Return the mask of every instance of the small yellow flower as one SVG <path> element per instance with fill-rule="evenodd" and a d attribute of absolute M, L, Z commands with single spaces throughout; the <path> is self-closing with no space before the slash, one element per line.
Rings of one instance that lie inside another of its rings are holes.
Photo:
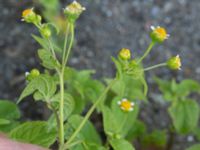
<path fill-rule="evenodd" d="M 167 35 L 167 32 L 165 28 L 158 26 L 157 27 L 151 26 L 152 32 L 151 33 L 151 37 L 153 41 L 158 42 L 162 42 L 167 39 L 168 39 L 169 35 L 168 33 Z"/>
<path fill-rule="evenodd" d="M 119 57 L 123 60 L 129 60 L 131 57 L 131 53 L 129 49 L 123 48 L 122 48 L 119 53 Z"/>
<path fill-rule="evenodd" d="M 120 101 L 118 101 L 118 104 L 122 110 L 128 112 L 129 111 L 133 111 L 133 109 L 134 103 L 130 101 L 125 98 Z"/>
<path fill-rule="evenodd" d="M 176 69 L 181 70 L 181 60 L 179 56 L 179 55 L 176 56 L 171 58 L 167 61 L 167 65 L 169 68 L 173 70 L 178 70 Z"/>
<path fill-rule="evenodd" d="M 34 14 L 33 9 L 33 8 L 29 9 L 25 9 L 22 13 L 22 17 L 25 18 L 29 16 L 30 15 Z"/>
<path fill-rule="evenodd" d="M 82 7 L 81 4 L 76 1 L 73 1 L 72 3 L 65 7 L 67 8 L 64 9 L 64 13 L 67 15 L 68 19 L 72 19 L 70 20 L 75 21 L 84 10 L 86 10 L 85 7 Z"/>

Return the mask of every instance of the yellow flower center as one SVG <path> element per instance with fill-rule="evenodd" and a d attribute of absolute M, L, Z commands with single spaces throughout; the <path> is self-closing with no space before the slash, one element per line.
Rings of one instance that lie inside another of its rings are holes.
<path fill-rule="evenodd" d="M 125 111 L 130 111 L 132 109 L 132 105 L 130 101 L 126 100 L 128 101 L 122 101 L 120 105 L 121 109 L 123 109 Z"/>
<path fill-rule="evenodd" d="M 161 27 L 157 27 L 157 29 L 156 27 L 154 31 L 157 35 L 158 37 L 159 35 L 159 38 L 163 39 L 163 40 L 167 38 L 167 33 L 165 29 Z"/>
<path fill-rule="evenodd" d="M 131 55 L 131 53 L 129 49 L 123 48 L 120 52 L 119 54 L 122 59 L 126 60 L 130 59 Z"/>
<path fill-rule="evenodd" d="M 26 17 L 32 13 L 34 11 L 31 9 L 27 9 L 22 12 L 22 17 Z"/>

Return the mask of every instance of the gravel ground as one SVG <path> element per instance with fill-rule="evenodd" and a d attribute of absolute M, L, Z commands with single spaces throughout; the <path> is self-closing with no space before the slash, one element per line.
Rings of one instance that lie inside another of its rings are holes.
<path fill-rule="evenodd" d="M 177 72 L 172 72 L 165 68 L 152 71 L 148 73 L 148 82 L 153 85 L 152 77 L 156 75 L 167 79 L 176 78 L 181 81 L 184 78 L 191 78 L 200 81 L 200 30 L 200 17 L 199 13 L 200 7 L 200 0 L 86 0 L 82 0 L 82 3 L 88 10 L 82 15 L 77 24 L 76 35 L 76 44 L 74 47 L 73 57 L 70 61 L 70 65 L 80 69 L 84 68 L 93 69 L 97 71 L 96 77 L 99 78 L 103 76 L 113 76 L 114 72 L 114 67 L 109 56 L 116 55 L 119 49 L 126 47 L 131 49 L 135 56 L 142 55 L 150 40 L 148 35 L 150 25 L 160 25 L 166 27 L 171 37 L 161 45 L 157 45 L 146 60 L 146 64 L 154 64 L 162 62 L 171 56 L 178 54 L 181 56 L 183 66 L 181 71 Z M 33 5 L 32 1 L 10 0 L 0 0 L 0 89 L 0 94 L 2 99 L 10 99 L 16 101 L 18 96 L 24 85 L 24 72 L 39 65 L 36 55 L 37 43 L 31 38 L 30 33 L 37 33 L 33 26 L 25 24 L 20 21 L 21 15 L 21 11 L 25 8 Z M 141 117 L 152 127 L 164 128 L 169 120 L 166 114 L 163 104 L 155 101 L 159 101 L 159 95 L 155 94 L 150 94 L 151 102 L 149 106 L 142 109 Z M 43 118 L 42 113 L 42 104 L 35 104 L 31 101 L 21 105 L 22 109 L 26 112 L 25 117 L 33 119 Z M 192 136 L 187 137 L 177 137 L 177 143 L 172 150 L 182 150 L 187 146 L 194 142 Z M 150 113 L 152 119 L 147 119 Z M 33 107 L 29 108 L 30 103 Z M 159 118 L 167 118 L 162 120 Z M 34 109 L 39 106 L 37 110 Z M 68 2 L 62 2 L 65 4 Z"/>

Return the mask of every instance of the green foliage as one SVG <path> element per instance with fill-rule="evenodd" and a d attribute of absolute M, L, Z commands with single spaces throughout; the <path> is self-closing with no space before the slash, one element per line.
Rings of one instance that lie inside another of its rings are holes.
<path fill-rule="evenodd" d="M 75 107 L 75 104 L 74 99 L 70 94 L 66 93 L 64 93 L 64 109 L 65 107 L 64 112 L 64 120 L 66 120 L 72 113 Z M 59 110 L 59 102 L 61 98 L 60 95 L 60 93 L 56 94 L 56 95 L 52 97 L 52 104 L 54 108 L 54 109 Z"/>
<path fill-rule="evenodd" d="M 26 97 L 36 92 L 37 92 L 35 96 L 36 100 L 40 99 L 45 101 L 49 101 L 54 94 L 55 94 L 56 90 L 56 84 L 53 77 L 52 77 L 47 74 L 42 74 L 44 75 L 40 75 L 29 82 L 25 89 L 23 91 L 18 101 L 19 102 Z"/>
<path fill-rule="evenodd" d="M 87 102 L 91 102 L 93 103 L 97 99 L 104 89 L 104 85 L 99 81 L 92 79 L 91 75 L 95 73 L 94 72 L 93 70 L 88 70 L 78 71 L 69 67 L 65 69 L 64 79 L 66 82 L 68 86 L 67 92 L 71 93 L 74 98 L 75 102 L 75 110 L 73 110 L 77 113 L 79 113 L 83 111 L 85 107 Z"/>
<path fill-rule="evenodd" d="M 101 143 L 101 140 L 95 128 L 91 122 L 89 121 L 88 120 L 77 136 L 75 141 L 81 141 L 81 144 L 77 144 L 79 145 L 73 147 L 72 150 L 82 149 L 84 150 L 84 148 L 85 146 L 92 150 L 92 147 L 100 147 Z M 77 129 L 77 128 L 82 121 L 83 119 L 84 118 L 78 115 L 72 115 L 68 120 L 68 122 L 69 123 L 65 124 L 65 133 L 66 139 L 68 139 L 74 130 Z"/>
<path fill-rule="evenodd" d="M 18 124 L 18 121 L 17 121 L 20 117 L 20 111 L 16 104 L 7 100 L 0 100 L 0 131 L 4 132 L 8 132 Z"/>
<path fill-rule="evenodd" d="M 103 117 L 104 129 L 106 134 L 112 137 L 121 137 L 119 138 L 125 137 L 128 133 L 129 131 L 134 125 L 135 120 L 138 114 L 138 106 L 136 105 L 134 106 L 134 110 L 130 112 L 125 112 L 122 110 L 121 109 L 119 105 L 118 106 L 118 101 L 122 100 L 121 99 L 120 97 L 116 97 L 116 98 L 112 100 L 111 108 L 108 108 L 106 105 L 103 109 Z"/>
<path fill-rule="evenodd" d="M 42 65 L 47 68 L 50 69 L 55 69 L 59 67 L 58 62 L 55 60 L 50 52 L 50 51 L 43 49 L 39 49 L 38 51 L 38 55 L 39 57 L 42 61 Z"/>
<path fill-rule="evenodd" d="M 47 122 L 41 121 L 36 121 L 34 122 L 27 122 L 20 125 L 15 128 L 10 132 L 10 136 L 11 138 L 16 140 L 33 144 L 36 144 L 44 147 L 48 147 L 54 143 L 56 139 L 56 130 L 54 129 L 53 128 L 50 132 L 47 127 Z"/>
<path fill-rule="evenodd" d="M 168 110 L 173 122 L 173 124 L 177 132 L 182 134 L 186 134 L 191 132 L 196 128 L 199 118 L 199 106 L 197 102 L 189 97 L 191 93 L 196 92 L 200 92 L 200 85 L 199 83 L 195 81 L 190 79 L 184 80 L 178 84 L 173 80 L 171 82 L 162 80 L 157 78 L 156 79 L 157 84 L 158 82 L 159 87 L 163 94 L 164 99 L 171 102 L 171 104 Z"/>
<path fill-rule="evenodd" d="M 167 136 L 165 131 L 162 131 L 157 130 L 153 131 L 151 134 L 147 134 L 142 137 L 142 141 L 143 145 L 147 146 L 150 145 L 154 145 L 162 148 L 163 146 L 164 148 L 167 142 Z"/>
<path fill-rule="evenodd" d="M 200 148 L 200 144 L 198 144 L 191 146 L 192 147 L 185 149 L 188 150 L 199 150 Z"/>
<path fill-rule="evenodd" d="M 109 141 L 112 146 L 114 150 L 135 150 L 133 146 L 127 141 L 123 139 L 113 139 Z"/>
<path fill-rule="evenodd" d="M 186 99 L 187 100 L 178 101 L 180 102 L 173 103 L 169 109 L 169 113 L 172 118 L 173 122 L 174 125 L 177 132 L 184 134 L 191 132 L 197 125 L 199 118 L 199 109 L 198 102 L 197 104 L 194 100 Z"/>
<path fill-rule="evenodd" d="M 75 21 L 85 9 L 82 5 L 75 1 L 66 7 L 62 15 L 59 10 L 60 4 L 59 0 L 37 0 L 45 8 L 42 12 L 45 18 L 45 20 L 32 9 L 25 10 L 22 14 L 23 21 L 35 25 L 41 36 L 31 35 L 41 46 L 38 53 L 41 63 L 45 70 L 42 75 L 38 69 L 33 69 L 26 78 L 28 83 L 20 96 L 18 102 L 20 102 L 26 97 L 32 95 L 35 101 L 42 101 L 51 111 L 50 117 L 45 121 L 33 121 L 20 124 L 17 119 L 20 119 L 20 113 L 16 105 L 5 100 L 0 101 L 0 131 L 8 132 L 11 138 L 20 141 L 39 145 L 45 147 L 49 147 L 56 142 L 59 150 L 107 150 L 111 149 L 116 150 L 135 150 L 131 143 L 135 140 L 143 147 L 150 149 L 149 147 L 154 146 L 161 148 L 168 148 L 167 131 L 154 130 L 149 135 L 147 127 L 144 123 L 138 120 L 138 116 L 141 100 L 147 100 L 148 86 L 145 77 L 145 71 L 163 66 L 169 66 L 167 62 L 144 68 L 142 62 L 144 58 L 148 55 L 154 45 L 167 39 L 168 35 L 163 27 L 153 27 L 152 33 L 156 36 L 163 39 L 157 41 L 154 37 L 142 57 L 131 59 L 131 50 L 123 47 L 117 58 L 111 57 L 116 67 L 116 73 L 114 78 L 106 79 L 106 86 L 99 80 L 94 79 L 92 75 L 96 72 L 92 70 L 83 70 L 79 71 L 67 65 L 69 56 L 74 43 Z M 185 80 L 178 84 L 174 79 L 170 82 L 155 78 L 157 82 L 165 100 L 169 102 L 169 107 L 168 112 L 172 119 L 174 128 L 178 133 L 185 134 L 195 132 L 198 139 L 200 136 L 197 125 L 199 117 L 199 107 L 197 102 L 190 98 L 192 92 L 200 93 L 200 84 L 193 80 Z M 96 130 L 95 126 L 99 126 L 99 122 L 93 124 L 88 120 L 95 110 L 99 114 L 98 117 L 103 120 L 103 127 L 97 127 L 102 131 Z M 170 69 L 179 69 L 181 65 L 179 56 L 171 58 L 178 67 Z M 197 145 L 187 150 L 192 150 L 199 149 L 199 145 Z M 106 141 L 101 139 L 105 137 Z"/>

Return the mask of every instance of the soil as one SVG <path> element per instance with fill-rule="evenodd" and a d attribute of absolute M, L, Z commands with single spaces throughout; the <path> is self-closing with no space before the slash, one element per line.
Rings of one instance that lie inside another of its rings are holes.
<path fill-rule="evenodd" d="M 180 81 L 185 78 L 191 78 L 200 81 L 200 17 L 199 13 L 200 7 L 200 0 L 86 0 L 80 2 L 88 9 L 83 14 L 77 23 L 76 36 L 76 43 L 74 47 L 74 51 L 70 60 L 70 65 L 80 69 L 86 68 L 96 70 L 96 78 L 100 78 L 104 76 L 114 76 L 114 66 L 109 57 L 116 56 L 119 50 L 124 47 L 130 48 L 135 56 L 141 55 L 144 51 L 150 41 L 149 37 L 150 25 L 158 25 L 166 27 L 170 35 L 169 39 L 161 45 L 157 45 L 144 63 L 150 65 L 162 62 L 171 56 L 179 54 L 182 59 L 182 70 L 177 72 L 172 72 L 165 68 L 155 70 L 148 73 L 147 77 L 150 87 L 155 87 L 152 77 L 157 76 L 166 79 L 170 79 L 174 78 Z M 36 52 L 38 45 L 30 36 L 31 33 L 37 33 L 36 29 L 32 26 L 21 22 L 21 11 L 26 8 L 35 5 L 33 1 L 9 0 L 0 0 L 0 90 L 0 98 L 16 101 L 25 84 L 24 79 L 24 72 L 36 67 L 39 65 Z M 161 102 L 160 94 L 154 90 L 155 88 L 150 88 L 149 95 L 150 102 L 147 107 L 145 103 L 141 110 L 140 118 L 146 122 L 150 128 L 148 129 L 158 128 L 162 129 L 166 127 L 170 119 L 166 114 L 166 105 Z M 24 119 L 29 119 L 33 120 L 45 118 L 44 113 L 43 104 L 39 103 L 35 104 L 30 98 L 30 102 L 25 102 L 20 105 Z M 195 142 L 195 138 L 191 135 L 187 136 L 176 136 L 174 146 L 171 150 L 182 150 Z M 63 7 L 69 2 L 63 1 Z"/>

